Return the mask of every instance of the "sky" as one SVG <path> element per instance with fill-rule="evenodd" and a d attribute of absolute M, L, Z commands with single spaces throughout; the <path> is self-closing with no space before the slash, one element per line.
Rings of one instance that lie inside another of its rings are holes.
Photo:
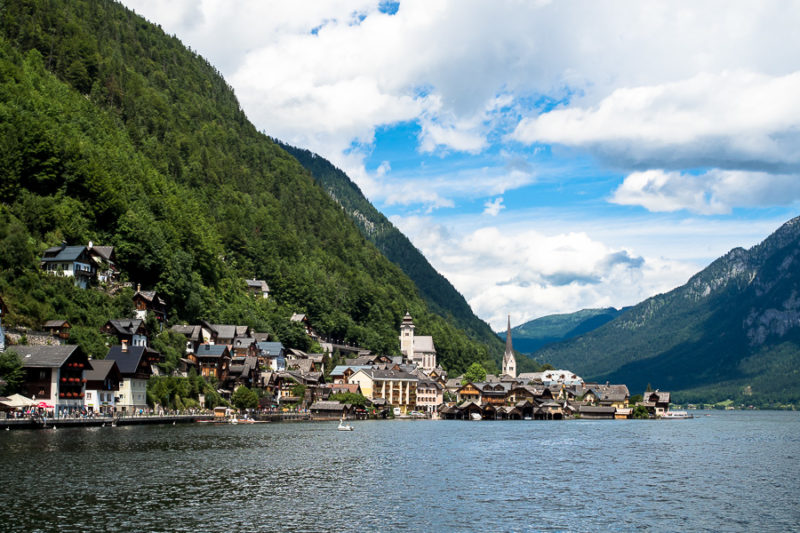
<path fill-rule="evenodd" d="M 475 313 L 497 330 L 504 329 L 508 314 L 513 326 L 541 316 L 590 308 L 633 305 L 650 296 L 673 289 L 732 248 L 754 246 L 800 211 L 800 1 L 608 1 L 466 0 L 362 1 L 122 0 L 124 4 L 178 38 L 216 67 L 231 85 L 250 120 L 267 135 L 320 154 L 345 171 L 367 196 L 465 297 Z"/>

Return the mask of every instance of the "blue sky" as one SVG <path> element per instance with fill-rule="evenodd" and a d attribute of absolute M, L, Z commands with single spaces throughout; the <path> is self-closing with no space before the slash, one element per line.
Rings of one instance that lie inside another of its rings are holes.
<path fill-rule="evenodd" d="M 319 153 L 347 172 L 377 208 L 387 215 L 464 295 L 476 313 L 499 331 L 509 313 L 515 325 L 536 317 L 591 307 L 630 305 L 686 282 L 690 276 L 735 246 L 752 247 L 799 212 L 800 197 L 800 2 L 675 1 L 671 2 L 362 1 L 276 2 L 206 0 L 127 0 L 123 3 L 178 37 L 213 63 L 232 85 L 251 121 L 267 134 Z"/>

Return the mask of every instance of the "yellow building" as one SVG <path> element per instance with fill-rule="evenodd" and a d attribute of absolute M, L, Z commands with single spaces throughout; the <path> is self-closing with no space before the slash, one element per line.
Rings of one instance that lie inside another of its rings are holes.
<path fill-rule="evenodd" d="M 401 370 L 383 370 L 368 368 L 359 370 L 349 377 L 348 383 L 359 385 L 364 396 L 371 400 L 381 398 L 394 407 L 398 407 L 403 414 L 416 409 L 416 393 L 418 377 Z"/>

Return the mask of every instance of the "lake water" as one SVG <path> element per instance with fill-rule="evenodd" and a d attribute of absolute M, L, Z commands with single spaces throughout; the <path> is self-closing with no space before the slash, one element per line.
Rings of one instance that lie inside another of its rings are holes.
<path fill-rule="evenodd" d="M 0 432 L 0 485 L 4 494 L 0 509 L 0 529 L 8 531 L 450 531 L 797 531 L 800 527 L 800 413 L 789 412 L 710 412 L 688 421 L 387 421 L 353 422 L 355 432 L 336 432 L 336 423 L 279 423 L 252 425 L 185 425 Z"/>

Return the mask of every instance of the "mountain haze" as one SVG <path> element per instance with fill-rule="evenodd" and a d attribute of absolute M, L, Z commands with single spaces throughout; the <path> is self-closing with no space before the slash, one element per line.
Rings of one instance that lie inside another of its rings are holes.
<path fill-rule="evenodd" d="M 458 374 L 474 361 L 493 366 L 487 343 L 470 339 L 455 323 L 431 310 L 413 281 L 364 238 L 342 209 L 296 160 L 249 123 L 232 90 L 212 65 L 158 28 L 115 2 L 87 0 L 69 1 L 25 0 L 0 3 L 0 292 L 10 311 L 5 324 L 38 327 L 47 319 L 64 318 L 75 325 L 76 339 L 95 355 L 104 352 L 97 328 L 107 320 L 129 312 L 131 294 L 75 289 L 68 280 L 42 274 L 37 261 L 44 249 L 60 243 L 114 245 L 124 279 L 158 291 L 168 299 L 171 322 L 207 321 L 246 324 L 284 340 L 302 340 L 288 318 L 294 312 L 305 312 L 320 333 L 383 353 L 398 353 L 398 329 L 404 312 L 411 311 L 420 334 L 433 335 L 442 365 Z M 250 298 L 244 280 L 248 278 L 266 279 L 272 292 L 269 300 Z"/>
<path fill-rule="evenodd" d="M 735 248 L 694 276 L 683 286 L 645 300 L 602 327 L 577 338 L 543 348 L 534 354 L 539 361 L 574 370 L 586 378 L 626 383 L 633 391 L 644 390 L 646 384 L 678 392 L 676 399 L 686 401 L 720 401 L 728 398 L 745 403 L 764 405 L 799 404 L 800 397 L 800 216 L 787 222 L 761 243 L 748 250 Z"/>
<path fill-rule="evenodd" d="M 530 354 L 548 344 L 564 341 L 592 331 L 612 320 L 621 314 L 626 309 L 620 310 L 610 307 L 599 309 L 586 309 L 567 314 L 549 315 L 532 320 L 511 329 L 512 337 L 515 348 L 523 353 Z M 505 341 L 506 332 L 499 332 L 498 335 Z"/>

